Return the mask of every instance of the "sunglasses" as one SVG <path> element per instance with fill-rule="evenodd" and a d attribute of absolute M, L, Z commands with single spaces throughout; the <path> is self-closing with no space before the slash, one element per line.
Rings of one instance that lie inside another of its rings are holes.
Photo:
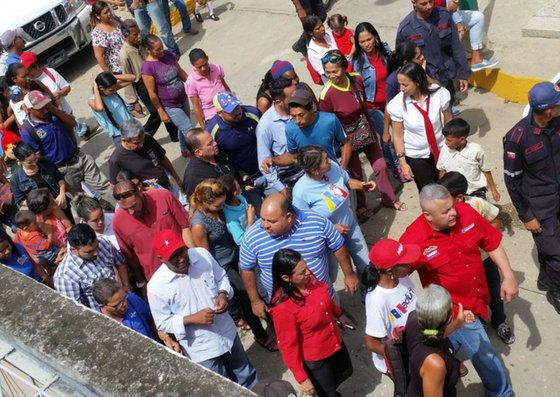
<path fill-rule="evenodd" d="M 134 192 L 132 191 L 128 191 L 120 193 L 114 194 L 113 195 L 114 199 L 117 201 L 127 199 L 134 195 Z"/>
<path fill-rule="evenodd" d="M 105 305 L 111 307 L 115 309 L 121 309 L 124 305 L 127 300 L 127 296 L 125 296 L 122 300 L 115 305 Z"/>
<path fill-rule="evenodd" d="M 341 53 L 340 55 L 334 55 L 326 56 L 321 59 L 322 63 L 325 64 L 329 62 L 332 63 L 336 63 L 343 57 Z"/>

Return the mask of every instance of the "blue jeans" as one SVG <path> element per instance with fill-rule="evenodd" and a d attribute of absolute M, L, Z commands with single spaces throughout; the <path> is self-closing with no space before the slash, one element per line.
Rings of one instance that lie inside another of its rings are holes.
<path fill-rule="evenodd" d="M 183 25 L 183 32 L 188 32 L 191 28 L 191 23 L 187 8 L 185 2 L 182 0 L 171 0 L 175 6 L 179 13 L 181 17 Z M 172 25 L 170 17 L 170 13 L 169 0 L 162 0 L 162 5 L 165 17 L 171 29 L 173 25 Z"/>
<path fill-rule="evenodd" d="M 178 128 L 178 132 L 179 144 L 181 151 L 186 152 L 187 150 L 185 140 L 185 136 L 187 132 L 194 128 L 194 127 L 190 119 L 190 111 L 189 102 L 190 101 L 186 100 L 182 107 L 164 107 L 165 112 L 166 112 L 171 120 Z"/>
<path fill-rule="evenodd" d="M 460 16 L 462 20 L 463 25 L 470 29 L 469 33 L 472 50 L 482 50 L 482 41 L 485 23 L 485 19 L 483 13 L 479 11 L 463 10 L 458 10 L 457 12 Z"/>
<path fill-rule="evenodd" d="M 157 0 L 157 1 L 143 5 L 139 5 L 137 9 L 134 12 L 134 16 L 143 37 L 150 33 L 151 22 L 153 22 L 159 35 L 166 46 L 171 52 L 177 56 L 181 55 L 179 49 L 174 39 L 171 27 L 167 21 L 164 14 L 164 9 L 163 11 L 161 0 Z"/>
<path fill-rule="evenodd" d="M 243 348 L 238 335 L 236 335 L 231 351 L 218 357 L 200 362 L 198 364 L 243 386 L 250 389 L 258 382 L 258 379 L 256 371 Z"/>
<path fill-rule="evenodd" d="M 379 140 L 383 155 L 385 160 L 387 164 L 391 170 L 396 170 L 399 166 L 398 158 L 396 156 L 393 146 L 388 146 L 384 144 L 382 138 L 384 127 L 384 114 L 381 110 L 377 109 L 368 109 L 368 114 L 373 124 L 373 126 L 377 132 L 379 136 Z"/>
<path fill-rule="evenodd" d="M 472 363 L 481 379 L 485 389 L 485 395 L 488 397 L 509 397 L 512 393 L 512 389 L 506 379 L 504 369 L 497 353 L 490 341 L 478 317 L 475 322 L 465 324 L 464 327 L 452 333 L 447 339 L 453 350 L 457 352 L 462 345 L 469 359 Z"/>

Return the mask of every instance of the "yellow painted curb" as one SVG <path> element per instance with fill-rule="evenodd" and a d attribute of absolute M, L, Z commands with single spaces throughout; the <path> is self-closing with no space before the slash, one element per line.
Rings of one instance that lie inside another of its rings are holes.
<path fill-rule="evenodd" d="M 174 5 L 170 4 L 170 17 L 172 26 L 176 26 L 175 25 L 182 22 L 182 20 L 180 15 L 178 11 L 175 7 Z M 185 0 L 185 4 L 186 4 L 189 15 L 193 15 L 195 8 L 196 0 Z M 152 22 L 150 33 L 155 34 L 157 35 L 157 31 L 155 27 Z"/>
<path fill-rule="evenodd" d="M 477 72 L 475 72 L 469 80 L 469 84 L 474 86 L 483 88 L 504 99 L 513 102 L 524 104 L 528 104 L 528 91 L 536 84 L 547 80 L 533 78 L 520 76 L 514 76 L 497 69 L 487 69 Z"/>

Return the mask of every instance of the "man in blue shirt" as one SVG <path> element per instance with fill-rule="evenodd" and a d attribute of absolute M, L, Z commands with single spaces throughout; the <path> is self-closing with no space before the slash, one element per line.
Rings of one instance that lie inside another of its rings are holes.
<path fill-rule="evenodd" d="M 242 105 L 240 101 L 229 93 L 224 91 L 216 94 L 213 102 L 218 113 L 206 123 L 205 130 L 209 132 L 218 145 L 219 150 L 225 154 L 236 168 L 249 176 L 248 182 L 254 181 L 254 188 L 243 194 L 248 202 L 254 206 L 258 214 L 260 210 L 262 198 L 275 191 L 267 183 L 259 168 L 256 131 L 261 114 L 256 107 Z"/>
<path fill-rule="evenodd" d="M 108 179 L 103 175 L 91 156 L 81 152 L 70 135 L 74 132 L 66 127 L 74 128 L 77 124 L 74 117 L 65 113 L 52 105 L 51 100 L 38 91 L 31 91 L 24 97 L 24 102 L 29 112 L 22 126 L 21 133 L 22 140 L 30 145 L 57 166 L 74 192 L 82 191 L 81 183 L 85 182 L 102 195 L 105 202 L 110 203 L 114 202 Z M 104 207 L 108 205 L 103 203 Z"/>
<path fill-rule="evenodd" d="M 291 119 L 289 112 L 288 101 L 291 93 L 297 89 L 291 80 L 280 77 L 274 81 L 270 90 L 273 104 L 262 116 L 257 127 L 257 143 L 258 159 L 260 168 L 268 182 L 274 189 L 290 197 L 290 190 L 303 174 L 303 170 L 296 164 L 274 167 L 271 163 L 273 157 L 284 155 L 288 152 L 285 131 L 286 125 Z"/>
<path fill-rule="evenodd" d="M 1 37 L 1 42 L 7 52 L 7 56 L 6 65 L 8 67 L 12 64 L 19 63 L 21 55 L 24 49 L 25 43 L 21 36 L 23 31 L 20 27 L 15 30 L 8 30 L 3 33 Z"/>
<path fill-rule="evenodd" d="M 272 291 L 272 260 L 275 253 L 282 248 L 291 248 L 301 253 L 309 268 L 319 280 L 325 282 L 329 285 L 330 293 L 334 298 L 334 290 L 329 275 L 329 265 L 326 252 L 331 249 L 344 274 L 345 289 L 353 294 L 358 290 L 359 282 L 353 270 L 348 251 L 343 238 L 334 225 L 327 218 L 312 211 L 298 210 L 293 207 L 290 200 L 280 193 L 275 193 L 266 198 L 263 203 L 260 222 L 256 222 L 245 235 L 241 246 L 239 267 L 240 273 L 251 301 L 254 314 L 261 318 L 266 319 L 267 306 L 258 293 L 255 268 L 259 267 L 261 273 L 260 280 L 266 289 L 270 300 Z"/>

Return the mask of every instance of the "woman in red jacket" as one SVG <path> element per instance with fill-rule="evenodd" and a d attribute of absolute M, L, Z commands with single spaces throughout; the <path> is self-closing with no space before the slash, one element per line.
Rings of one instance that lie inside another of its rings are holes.
<path fill-rule="evenodd" d="M 290 249 L 281 249 L 274 255 L 272 268 L 273 288 L 270 313 L 272 317 L 277 335 L 277 343 L 286 364 L 300 385 L 302 394 L 310 394 L 314 392 L 320 397 L 336 397 L 340 395 L 336 390 L 340 384 L 353 374 L 353 368 L 348 351 L 340 335 L 335 319 L 337 317 L 343 330 L 349 322 L 340 307 L 333 302 L 326 283 L 319 281 L 309 269 L 299 253 Z"/>

